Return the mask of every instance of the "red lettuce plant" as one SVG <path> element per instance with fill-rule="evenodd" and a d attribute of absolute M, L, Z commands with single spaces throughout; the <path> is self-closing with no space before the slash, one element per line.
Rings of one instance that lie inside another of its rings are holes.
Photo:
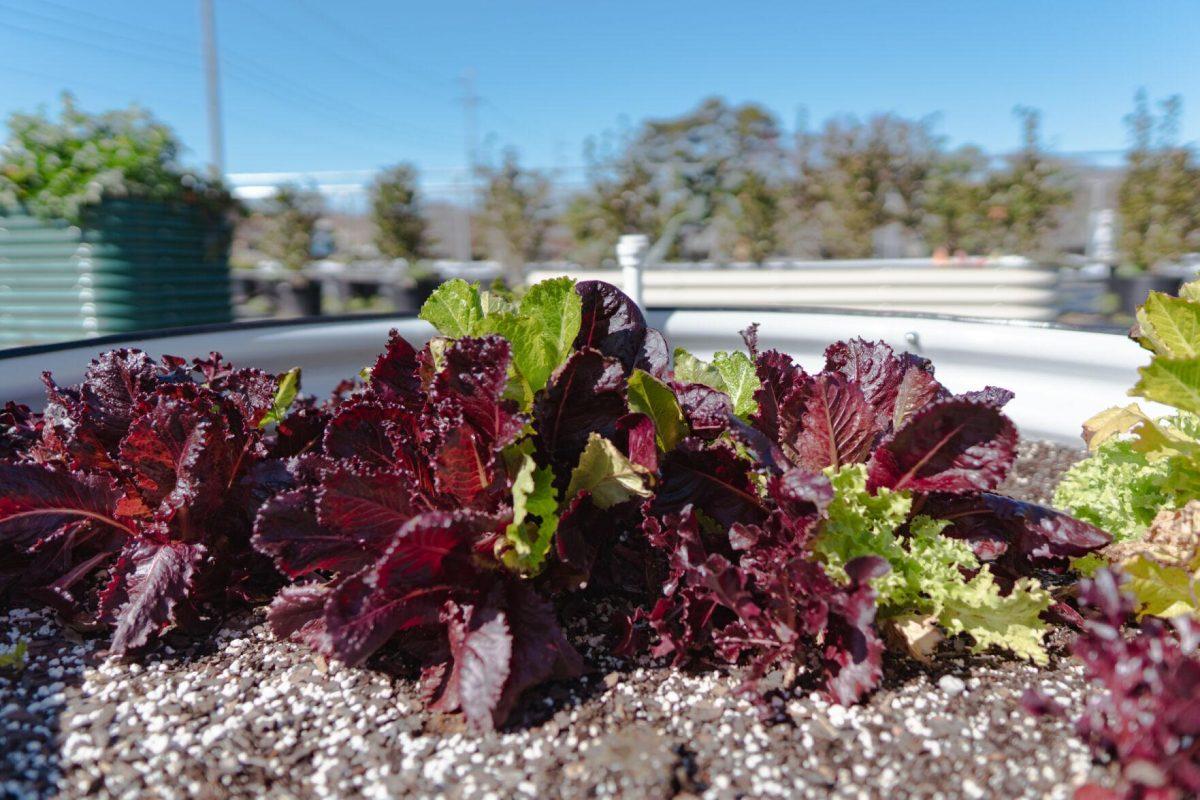
<path fill-rule="evenodd" d="M 1200 796 L 1200 630 L 1193 619 L 1183 615 L 1167 623 L 1155 618 L 1144 618 L 1132 636 L 1121 630 L 1136 606 L 1133 598 L 1121 589 L 1119 573 L 1101 569 L 1092 579 L 1081 582 L 1080 599 L 1089 612 L 1081 634 L 1076 639 L 1072 651 L 1083 663 L 1087 678 L 1104 686 L 1106 692 L 1091 699 L 1075 725 L 1081 737 L 1090 742 L 1095 752 L 1115 761 L 1120 769 L 1117 784 L 1111 789 L 1096 785 L 1082 786 L 1074 795 L 1080 800 L 1179 800 Z M 1066 710 L 1053 700 L 1030 691 L 1023 700 L 1033 713 L 1063 716 Z"/>
<path fill-rule="evenodd" d="M 269 440 L 262 425 L 281 413 L 286 394 L 296 391 L 260 370 L 234 370 L 216 354 L 190 364 L 170 356 L 157 363 L 138 350 L 115 350 L 92 362 L 81 385 L 61 388 L 45 375 L 49 402 L 40 416 L 10 403 L 0 421 L 0 590 L 25 592 L 53 606 L 79 626 L 112 626 L 112 651 L 120 653 L 140 647 L 169 627 L 194 623 L 208 605 L 270 596 L 275 582 L 268 565 L 255 557 L 248 544 L 257 505 L 288 480 L 279 463 L 268 457 Z"/>
<path fill-rule="evenodd" d="M 861 339 L 831 346 L 824 371 L 811 376 L 780 352 L 759 352 L 754 330 L 746 335 L 750 353 L 718 354 L 709 365 L 678 351 L 672 371 L 665 341 L 627 297 L 608 284 L 560 279 L 533 286 L 518 303 L 455 280 L 441 286 L 421 312 L 441 333 L 419 351 L 395 333 L 363 381 L 343 384 L 327 401 L 295 400 L 295 374 L 282 379 L 208 359 L 191 365 L 120 350 L 100 358 L 79 388 L 55 387 L 43 415 L 10 404 L 0 414 L 0 564 L 6 579 L 83 619 L 115 624 L 114 649 L 131 650 L 171 625 L 188 623 L 218 599 L 253 599 L 273 592 L 277 577 L 261 570 L 251 547 L 288 579 L 267 612 L 274 631 L 349 664 L 360 664 L 388 644 L 418 663 L 433 707 L 460 711 L 479 729 L 502 724 L 526 688 L 580 672 L 583 663 L 560 627 L 558 608 L 592 608 L 599 599 L 626 613 L 622 651 L 746 666 L 749 685 L 775 667 L 810 670 L 840 703 L 857 700 L 880 680 L 883 642 L 875 616 L 919 615 L 949 630 L 1035 658 L 1041 653 L 1037 617 L 1048 605 L 1030 572 L 1054 568 L 1108 540 L 1096 530 L 1057 513 L 993 494 L 1015 457 L 1016 431 L 1000 410 L 1009 393 L 995 389 L 951 397 L 925 361 Z"/>

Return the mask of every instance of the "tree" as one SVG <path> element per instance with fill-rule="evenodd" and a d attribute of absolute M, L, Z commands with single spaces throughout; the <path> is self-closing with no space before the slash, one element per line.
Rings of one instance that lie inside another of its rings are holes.
<path fill-rule="evenodd" d="M 1001 250 L 1028 255 L 1037 254 L 1042 248 L 1044 236 L 1056 227 L 1061 209 L 1070 202 L 1073 195 L 1065 170 L 1046 156 L 1041 147 L 1039 134 L 1040 111 L 1019 105 L 1013 112 L 1022 124 L 1022 148 L 1010 158 L 1007 170 L 994 175 L 988 182 L 987 197 L 988 242 L 991 250 Z"/>
<path fill-rule="evenodd" d="M 619 237 L 624 234 L 641 233 L 655 240 L 661 235 L 668 216 L 664 208 L 664 195 L 649 166 L 637 157 L 625 142 L 621 152 L 601 158 L 597 156 L 595 142 L 588 142 L 585 155 L 588 161 L 589 189 L 572 199 L 566 211 L 565 220 L 574 241 L 573 257 L 585 264 L 596 265 L 611 256 Z"/>
<path fill-rule="evenodd" d="M 988 247 L 987 220 L 983 212 L 987 196 L 988 160 L 981 150 L 973 146 L 964 146 L 937 159 L 926 180 L 920 202 L 923 211 L 921 227 L 925 242 L 933 249 L 944 248 L 948 253 L 986 251 Z"/>
<path fill-rule="evenodd" d="M 1135 110 L 1125 118 L 1132 142 L 1127 157 L 1127 171 L 1118 192 L 1118 204 L 1121 221 L 1120 247 L 1129 266 L 1145 270 L 1160 262 L 1179 257 L 1196 247 L 1200 234 L 1200 171 L 1191 148 L 1178 144 L 1179 119 L 1182 111 L 1182 100 L 1176 95 L 1159 102 L 1160 115 L 1156 117 L 1150 109 L 1146 91 L 1140 90 L 1135 97 Z"/>
<path fill-rule="evenodd" d="M 375 244 L 386 258 L 405 259 L 412 262 L 425 257 L 428 245 L 427 222 L 422 212 L 422 205 L 418 185 L 418 173 L 412 164 L 402 163 L 384 170 L 378 175 L 371 188 L 371 200 L 372 216 L 375 227 Z"/>
<path fill-rule="evenodd" d="M 499 167 L 482 167 L 480 172 L 484 182 L 482 219 L 488 235 L 488 249 L 491 256 L 501 262 L 507 283 L 513 288 L 524 282 L 524 264 L 539 257 L 547 233 L 553 221 L 550 208 L 550 181 L 542 172 L 522 168 L 515 150 L 509 149 L 504 154 Z"/>
<path fill-rule="evenodd" d="M 885 113 L 863 122 L 853 117 L 830 119 L 819 133 L 803 133 L 798 136 L 796 156 L 798 174 L 794 187 L 797 206 L 805 217 L 819 226 L 821 252 L 834 258 L 861 258 L 873 255 L 875 231 L 891 223 L 900 223 L 906 230 L 915 231 L 921 215 L 920 194 L 940 152 L 942 140 L 932 132 L 932 120 L 911 121 Z"/>
<path fill-rule="evenodd" d="M 621 233 L 644 233 L 655 241 L 668 234 L 673 238 L 667 254 L 678 258 L 690 246 L 695 246 L 714 226 L 733 235 L 707 237 L 711 243 L 697 247 L 699 256 L 718 257 L 725 238 L 733 248 L 744 249 L 747 242 L 739 215 L 752 204 L 762 204 L 748 211 L 756 221 L 775 213 L 779 199 L 766 197 L 774 187 L 762 178 L 781 172 L 784 154 L 777 120 L 765 107 L 755 104 L 732 105 L 720 98 L 708 98 L 695 109 L 679 116 L 645 121 L 635 133 L 622 142 L 618 151 L 604 159 L 590 159 L 591 189 L 574 201 L 568 218 L 578 249 L 586 254 L 608 254 Z M 761 229 L 753 234 L 761 242 Z"/>
<path fill-rule="evenodd" d="M 779 228 L 783 215 L 783 210 L 780 191 L 759 171 L 747 171 L 732 196 L 732 205 L 729 211 L 732 224 L 733 240 L 732 252 L 736 259 L 750 261 L 761 264 L 779 251 L 781 241 Z"/>
<path fill-rule="evenodd" d="M 261 246 L 264 252 L 291 270 L 299 270 L 309 262 L 314 228 L 323 211 L 323 203 L 320 194 L 316 191 L 305 189 L 296 184 L 288 183 L 279 186 L 269 201 L 265 210 L 267 225 Z"/>

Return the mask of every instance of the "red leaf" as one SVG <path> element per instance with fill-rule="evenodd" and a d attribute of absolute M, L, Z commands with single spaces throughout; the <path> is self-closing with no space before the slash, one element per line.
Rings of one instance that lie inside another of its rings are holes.
<path fill-rule="evenodd" d="M 483 446 L 477 433 L 470 427 L 460 426 L 450 430 L 437 456 L 437 470 L 435 474 L 435 485 L 439 492 L 452 495 L 465 507 L 469 506 L 498 479 L 502 477 L 495 468 L 496 460 L 492 453 Z"/>
<path fill-rule="evenodd" d="M 120 494 L 107 477 L 73 474 L 37 464 L 13 464 L 0 462 L 0 541 L 20 550 L 26 550 L 69 525 L 88 519 L 110 526 L 131 536 L 133 532 L 127 525 L 113 516 Z"/>
<path fill-rule="evenodd" d="M 828 467 L 836 469 L 847 464 L 858 463 L 867 460 L 873 446 L 883 431 L 886 422 L 869 402 L 857 384 L 837 373 L 823 373 L 812 381 L 807 390 L 800 428 L 793 438 L 782 443 L 796 466 L 815 472 Z"/>
<path fill-rule="evenodd" d="M 911 363 L 905 370 L 898 388 L 894 407 L 891 412 L 891 421 L 893 429 L 901 427 L 911 416 L 914 412 L 935 400 L 943 398 L 948 394 L 942 385 L 934 378 L 932 368 L 905 353 Z"/>
<path fill-rule="evenodd" d="M 869 342 L 859 338 L 831 344 L 826 350 L 826 372 L 839 372 L 858 386 L 868 404 L 878 412 L 890 416 L 896 402 L 897 393 L 905 370 L 900 360 L 885 342 Z"/>
<path fill-rule="evenodd" d="M 915 512 L 951 522 L 942 534 L 968 541 L 981 561 L 993 562 L 993 571 L 1002 584 L 1031 573 L 1034 568 L 1061 570 L 1066 568 L 1068 559 L 1082 556 L 1106 546 L 1112 540 L 1109 535 L 1096 527 L 1055 510 L 991 493 L 967 494 L 969 495 L 931 494 L 919 500 Z"/>
<path fill-rule="evenodd" d="M 575 351 L 552 375 L 545 390 L 538 395 L 534 405 L 535 426 L 537 430 L 537 445 L 546 462 L 553 465 L 559 478 L 564 481 L 576 464 L 590 434 L 596 431 L 609 440 L 614 436 L 617 420 L 628 413 L 625 374 L 619 361 L 604 356 L 594 348 Z"/>
<path fill-rule="evenodd" d="M 624 416 L 617 421 L 617 444 L 632 462 L 644 467 L 652 473 L 658 470 L 658 450 L 656 442 L 656 432 L 653 420 L 645 414 L 635 413 Z"/>
<path fill-rule="evenodd" d="M 113 653 L 123 654 L 141 647 L 175 622 L 174 611 L 178 602 L 188 597 L 193 587 L 194 575 L 207 550 L 201 545 L 178 542 L 157 542 L 142 540 L 130 544 L 122 555 L 106 593 L 110 599 L 109 606 L 116 606 L 115 598 L 122 598 L 114 613 L 116 624 L 110 648 Z"/>
<path fill-rule="evenodd" d="M 636 304 L 626 295 L 614 286 L 603 281 L 580 281 L 575 287 L 582 300 L 581 326 L 573 345 L 576 351 L 594 349 L 604 356 L 616 359 L 621 365 L 624 374 L 628 374 L 641 360 L 649 367 L 646 371 L 656 374 L 657 363 L 663 354 L 658 354 L 658 342 L 651 342 L 649 352 L 645 351 L 647 332 L 645 318 Z"/>
<path fill-rule="evenodd" d="M 494 606 L 455 605 L 447 611 L 447 626 L 449 646 L 453 665 L 442 695 L 432 707 L 439 710 L 461 709 L 468 722 L 478 730 L 491 730 L 495 724 L 494 716 L 510 672 L 512 659 L 513 641 L 505 615 Z"/>
<path fill-rule="evenodd" d="M 163 395 L 154 406 L 132 423 L 120 446 L 120 459 L 132 475 L 144 503 L 151 510 L 164 503 L 171 509 L 186 508 L 190 516 L 202 517 L 210 513 L 223 502 L 233 478 L 234 456 L 222 419 L 211 410 L 215 400 L 202 396 L 193 402 Z"/>
<path fill-rule="evenodd" d="M 882 442 L 875 451 L 868 468 L 868 490 L 874 491 L 882 487 L 898 490 L 959 493 L 991 490 L 1001 483 L 1016 456 L 1017 432 L 1011 421 L 989 404 L 958 398 L 950 398 L 929 404 L 913 415 L 907 423 Z"/>
<path fill-rule="evenodd" d="M 400 587 L 427 585 L 434 581 L 448 581 L 443 572 L 450 568 L 453 575 L 462 575 L 469 567 L 469 547 L 483 534 L 496 530 L 507 522 L 503 518 L 467 511 L 450 512 L 436 511 L 422 514 L 413 518 L 401 529 L 384 554 L 372 569 L 372 582 L 381 589 L 396 590 Z"/>
<path fill-rule="evenodd" d="M 448 594 L 444 587 L 403 594 L 382 591 L 370 581 L 369 573 L 359 573 L 344 580 L 331 593 L 324 612 L 324 621 L 328 645 L 332 654 L 348 665 L 359 665 L 387 642 L 393 635 L 404 629 L 437 623 L 440 610 Z"/>
<path fill-rule="evenodd" d="M 765 516 L 765 510 L 750 479 L 751 465 L 739 457 L 733 449 L 721 443 L 716 443 L 707 447 L 698 439 L 688 438 L 663 458 L 662 482 L 653 502 L 653 513 L 660 515 L 677 512 L 690 504 L 714 519 L 721 525 L 727 527 L 737 522 L 754 522 Z"/>
<path fill-rule="evenodd" d="M 324 611 L 330 592 L 327 586 L 316 584 L 284 586 L 268 608 L 267 619 L 275 636 L 281 639 L 292 639 L 303 642 L 321 651 L 328 651 L 324 617 Z"/>
<path fill-rule="evenodd" d="M 448 416 L 449 409 L 442 409 L 448 402 L 478 434 L 479 443 L 488 450 L 497 451 L 511 443 L 524 427 L 525 420 L 519 413 L 515 403 L 502 399 L 508 380 L 508 368 L 511 361 L 511 353 L 508 341 L 495 335 L 481 338 L 465 338 L 454 341 L 444 352 L 445 365 L 436 377 L 429 399 L 441 416 Z"/>
<path fill-rule="evenodd" d="M 258 513 L 252 543 L 257 550 L 271 557 L 280 571 L 293 578 L 321 570 L 345 572 L 357 570 L 372 556 L 371 551 L 351 533 L 322 525 L 318 520 L 313 505 L 313 496 L 307 490 L 296 490 L 279 494 L 264 504 Z"/>
<path fill-rule="evenodd" d="M 755 427 L 775 442 L 780 441 L 784 424 L 780 417 L 792 397 L 802 394 L 811 379 L 789 356 L 773 349 L 759 354 L 756 358 L 756 371 L 761 386 L 754 392 L 758 407 L 750 419 Z"/>
<path fill-rule="evenodd" d="M 728 395 L 722 392 L 702 384 L 675 384 L 675 389 L 677 398 L 689 424 L 692 434 L 702 439 L 711 441 L 729 429 L 733 416 L 733 407 Z"/>
<path fill-rule="evenodd" d="M 385 401 L 396 402 L 411 408 L 419 408 L 424 400 L 421 391 L 421 382 L 416 350 L 395 330 L 391 330 L 385 351 L 378 358 L 370 373 L 369 387 L 376 396 Z"/>
<path fill-rule="evenodd" d="M 412 479 L 401 472 L 381 470 L 351 463 L 335 467 L 325 473 L 316 495 L 316 514 L 321 525 L 341 533 L 369 552 L 379 553 L 416 511 L 411 497 Z"/>

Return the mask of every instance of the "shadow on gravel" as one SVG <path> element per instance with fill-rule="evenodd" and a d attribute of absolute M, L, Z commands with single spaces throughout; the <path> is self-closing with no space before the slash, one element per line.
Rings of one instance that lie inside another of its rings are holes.
<path fill-rule="evenodd" d="M 0 639 L 6 650 L 21 640 L 27 647 L 22 666 L 0 669 L 0 797 L 41 798 L 55 794 L 61 773 L 61 750 L 69 731 L 67 724 L 71 700 L 79 695 L 85 669 L 97 663 L 95 642 L 84 639 L 74 632 L 67 632 L 47 613 L 13 609 L 0 614 Z M 107 725 L 107 720 L 88 720 L 78 726 Z"/>

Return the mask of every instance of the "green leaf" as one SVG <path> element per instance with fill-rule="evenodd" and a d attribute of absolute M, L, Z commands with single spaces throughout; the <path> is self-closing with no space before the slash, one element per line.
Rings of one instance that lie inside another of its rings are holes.
<path fill-rule="evenodd" d="M 9 649 L 0 650 L 0 669 L 10 669 L 19 671 L 24 668 L 27 649 L 27 644 L 23 641 L 19 641 Z"/>
<path fill-rule="evenodd" d="M 704 362 L 682 348 L 676 348 L 674 352 L 674 375 L 676 380 L 681 383 L 699 383 L 724 392 L 726 388 L 721 374 L 711 365 Z"/>
<path fill-rule="evenodd" d="M 520 315 L 535 322 L 537 335 L 545 344 L 546 351 L 551 355 L 551 365 L 546 377 L 570 355 L 573 344 L 579 332 L 582 319 L 582 299 L 575 289 L 575 281 L 569 276 L 541 281 L 529 289 L 520 301 Z M 546 383 L 544 378 L 539 382 L 530 380 L 535 389 L 541 389 Z"/>
<path fill-rule="evenodd" d="M 422 306 L 419 317 L 433 325 L 444 336 L 457 339 L 475 334 L 484 315 L 478 286 L 457 278 L 442 283 L 431 295 Z"/>
<path fill-rule="evenodd" d="M 630 461 L 612 442 L 593 431 L 570 478 L 566 498 L 572 498 L 582 491 L 590 491 L 593 503 L 599 508 L 605 509 L 635 497 L 650 497 L 651 491 L 648 485 L 648 471 L 643 467 Z"/>
<path fill-rule="evenodd" d="M 755 412 L 758 407 L 754 395 L 761 385 L 756 373 L 755 365 L 745 353 L 737 351 L 731 353 L 715 352 L 712 364 L 721 377 L 727 393 L 731 399 L 734 411 L 737 416 L 744 418 Z"/>
<path fill-rule="evenodd" d="M 974 639 L 973 651 L 980 652 L 992 646 L 1000 647 L 1040 665 L 1048 664 L 1048 657 L 1043 646 L 1043 638 L 1046 627 L 1039 615 L 1051 605 L 1051 595 L 1033 578 L 1019 578 L 1008 596 L 1002 596 L 989 569 L 985 567 L 968 583 L 951 592 L 939 617 L 939 622 L 952 634 L 966 633 Z"/>
<path fill-rule="evenodd" d="M 506 538 L 510 547 L 503 555 L 504 563 L 511 569 L 524 574 L 535 574 L 541 569 L 558 525 L 558 494 L 553 485 L 553 471 L 548 468 L 539 468 L 531 456 L 525 453 L 513 482 L 513 520 L 506 529 Z M 529 517 L 537 517 L 536 522 Z"/>
<path fill-rule="evenodd" d="M 1170 358 L 1192 358 L 1200 356 L 1200 303 L 1194 302 L 1155 292 L 1149 295 L 1145 303 L 1137 312 L 1137 321 L 1142 335 L 1158 355 Z"/>
<path fill-rule="evenodd" d="M 1054 506 L 1113 534 L 1115 542 L 1137 538 L 1147 529 L 1160 508 L 1167 504 L 1169 499 L 1165 485 L 1170 475 L 1166 460 L 1150 461 L 1145 454 L 1136 451 L 1134 442 L 1122 439 L 1109 439 L 1099 446 L 1094 454 L 1072 466 L 1060 482 L 1054 493 Z"/>
<path fill-rule="evenodd" d="M 264 428 L 271 424 L 277 424 L 285 418 L 299 391 L 301 370 L 297 367 L 290 370 L 281 377 L 271 407 L 259 423 L 259 428 Z"/>
<path fill-rule="evenodd" d="M 689 433 L 688 423 L 673 391 L 667 385 L 641 369 L 635 369 L 628 380 L 628 402 L 633 411 L 643 413 L 650 417 L 655 426 L 657 444 L 662 451 L 667 452 L 675 448 Z"/>
<path fill-rule="evenodd" d="M 541 282 L 530 289 L 523 298 L 518 310 L 503 310 L 487 314 L 476 327 L 478 333 L 494 333 L 504 337 L 510 344 L 516 369 L 520 376 L 519 387 L 510 386 L 510 397 L 522 400 L 522 408 L 529 409 L 533 394 L 544 387 L 553 371 L 565 361 L 570 354 L 581 323 L 581 299 L 575 290 L 573 278 L 560 278 Z"/>
<path fill-rule="evenodd" d="M 1193 413 L 1200 413 L 1200 358 L 1192 358 L 1180 359 L 1155 357 L 1150 364 L 1139 369 L 1140 379 L 1130 393 Z"/>

